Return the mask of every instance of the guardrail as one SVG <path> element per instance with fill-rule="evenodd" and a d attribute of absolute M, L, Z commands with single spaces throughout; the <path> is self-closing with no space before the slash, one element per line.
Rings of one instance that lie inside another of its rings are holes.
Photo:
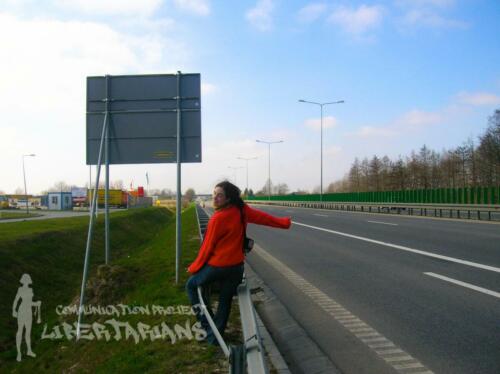
<path fill-rule="evenodd" d="M 203 312 L 224 354 L 229 361 L 231 374 L 239 374 L 245 372 L 245 366 L 249 374 L 265 374 L 269 373 L 264 356 L 264 351 L 261 337 L 258 330 L 256 318 L 248 284 L 244 275 L 242 283 L 238 287 L 237 291 L 243 334 L 244 343 L 236 346 L 232 345 L 228 346 L 217 329 L 213 320 L 203 299 L 203 291 L 200 286 L 197 290 Z M 206 229 L 208 223 L 209 217 L 205 210 L 196 204 L 196 212 L 198 220 L 200 237 L 203 239 Z"/>
<path fill-rule="evenodd" d="M 392 203 L 388 202 L 384 203 L 335 202 L 286 201 L 252 200 L 248 200 L 248 204 L 273 205 L 295 207 L 362 212 L 374 213 L 401 214 L 442 218 L 471 219 L 479 220 L 500 221 L 500 205 L 467 205 L 445 204 L 412 204 Z"/>

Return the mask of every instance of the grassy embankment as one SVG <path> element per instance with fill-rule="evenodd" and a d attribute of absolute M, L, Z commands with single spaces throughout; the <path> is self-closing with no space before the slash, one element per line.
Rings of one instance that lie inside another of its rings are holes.
<path fill-rule="evenodd" d="M 223 371 L 224 362 L 218 349 L 196 341 L 190 334 L 196 337 L 195 318 L 188 313 L 161 315 L 152 313 L 153 306 L 173 307 L 190 305 L 183 287 L 188 275 L 184 270 L 197 254 L 199 242 L 195 210 L 191 207 L 183 211 L 181 283 L 175 286 L 175 218 L 171 211 L 160 208 L 141 209 L 115 213 L 111 217 L 111 266 L 103 266 L 103 222 L 101 216 L 97 222 L 91 255 L 91 268 L 86 296 L 91 304 L 104 306 L 113 305 L 120 311 L 120 315 L 90 315 L 84 317 L 84 323 L 89 324 L 91 340 L 81 338 L 77 343 L 74 338 L 74 328 L 68 334 L 73 337 L 68 340 L 63 328 L 65 322 L 67 327 L 76 321 L 76 315 L 62 316 L 56 313 L 57 306 L 77 305 L 89 217 L 80 217 L 0 224 L 0 299 L 4 301 L 0 306 L 0 372 L 133 372 L 200 373 Z M 42 323 L 37 325 L 33 319 L 32 346 L 37 358 L 27 357 L 24 340 L 22 345 L 23 359 L 21 363 L 16 362 L 15 336 L 17 329 L 16 319 L 12 315 L 12 305 L 22 273 L 29 273 L 33 281 L 34 301 L 42 300 Z M 230 341 L 238 342 L 239 337 L 237 313 L 233 312 L 228 333 Z M 116 340 L 117 332 L 107 321 L 113 318 L 121 323 L 127 322 L 132 329 L 129 337 L 125 339 L 126 327 L 119 327 L 121 337 Z M 119 304 L 149 308 L 149 314 L 124 314 Z M 41 339 L 45 324 L 47 337 L 59 326 L 62 337 L 55 339 Z M 142 337 L 138 328 L 142 324 L 159 327 L 154 334 L 145 333 Z M 98 340 L 95 329 L 102 324 L 111 336 L 107 342 L 105 332 Z"/>

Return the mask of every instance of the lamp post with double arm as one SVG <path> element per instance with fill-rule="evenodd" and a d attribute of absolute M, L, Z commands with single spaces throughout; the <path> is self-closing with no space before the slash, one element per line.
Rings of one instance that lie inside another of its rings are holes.
<path fill-rule="evenodd" d="M 25 169 L 25 163 L 24 161 L 25 157 L 34 157 L 37 155 L 33 154 L 25 154 L 27 155 L 22 155 L 23 174 L 24 184 L 25 193 L 26 205 L 26 212 L 29 216 L 29 204 L 27 190 L 26 178 Z"/>
<path fill-rule="evenodd" d="M 238 157 L 236 158 L 242 160 L 246 161 L 246 187 L 247 197 L 249 192 L 248 177 L 248 161 L 253 160 L 258 158 L 256 157 L 252 157 L 248 158 L 242 157 Z"/>
<path fill-rule="evenodd" d="M 298 101 L 302 103 L 307 103 L 316 105 L 320 106 L 321 112 L 320 128 L 321 136 L 320 134 L 321 140 L 321 146 L 320 155 L 321 153 L 320 160 L 321 158 L 320 165 L 320 175 L 321 173 L 320 182 L 320 201 L 322 201 L 323 189 L 323 107 L 327 105 L 344 103 L 344 100 L 340 100 L 338 101 L 321 103 L 299 99 Z"/>
<path fill-rule="evenodd" d="M 272 142 L 261 140 L 256 140 L 256 142 L 263 143 L 268 145 L 268 200 L 270 200 L 271 191 L 271 187 L 270 168 L 270 154 L 271 144 L 283 143 L 283 140 L 275 141 L 270 141 Z"/>

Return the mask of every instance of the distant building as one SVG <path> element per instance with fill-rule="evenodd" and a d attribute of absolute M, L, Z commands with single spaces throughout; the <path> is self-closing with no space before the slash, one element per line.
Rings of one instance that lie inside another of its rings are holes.
<path fill-rule="evenodd" d="M 49 192 L 47 196 L 48 200 L 48 210 L 71 210 L 73 206 L 72 203 L 72 192 Z"/>
<path fill-rule="evenodd" d="M 27 204 L 28 204 L 30 208 L 35 209 L 40 209 L 40 197 L 36 197 L 31 195 L 15 194 L 7 195 L 2 196 L 7 200 L 7 206 L 5 206 L 5 202 L 3 202 L 4 207 L 12 208 L 17 209 L 25 209 Z"/>

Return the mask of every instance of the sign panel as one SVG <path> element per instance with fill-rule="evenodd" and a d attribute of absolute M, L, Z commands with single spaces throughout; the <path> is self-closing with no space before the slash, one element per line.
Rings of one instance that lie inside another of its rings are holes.
<path fill-rule="evenodd" d="M 97 165 L 99 148 L 106 108 L 106 96 L 109 101 L 108 107 L 109 129 L 109 164 L 176 163 L 177 145 L 177 75 L 173 74 L 165 75 L 145 75 L 109 76 L 106 90 L 106 77 L 87 77 L 87 113 L 86 117 L 87 149 L 87 165 Z M 181 141 L 181 162 L 201 162 L 201 129 L 200 74 L 180 74 Z"/>

